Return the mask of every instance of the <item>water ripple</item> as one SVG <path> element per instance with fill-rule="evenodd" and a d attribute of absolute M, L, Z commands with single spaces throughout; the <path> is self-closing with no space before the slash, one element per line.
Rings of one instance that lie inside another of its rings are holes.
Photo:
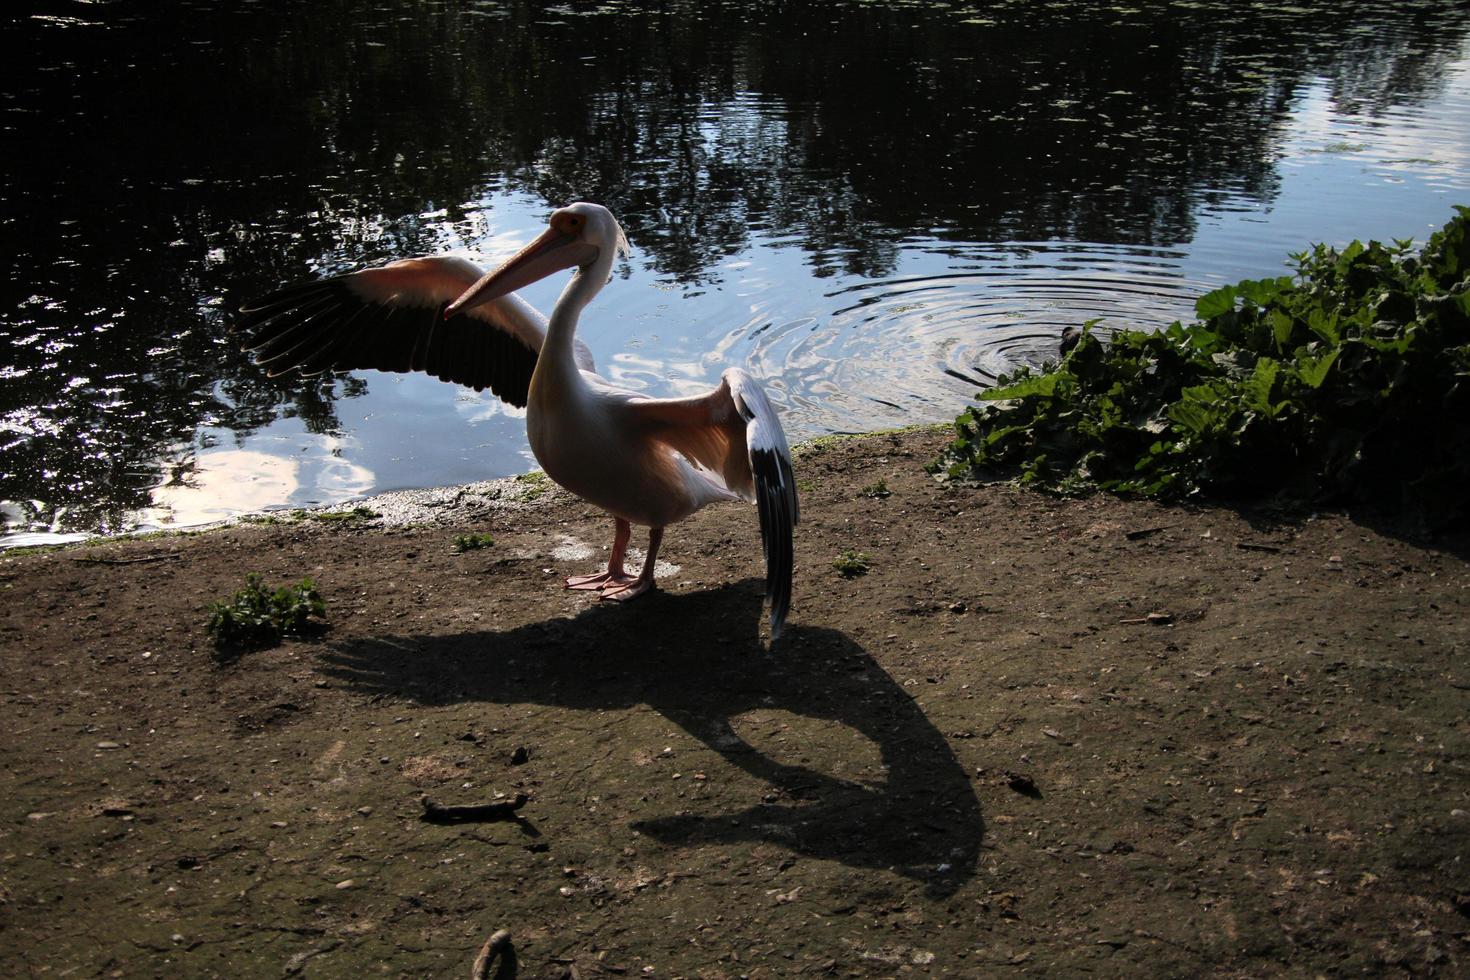
<path fill-rule="evenodd" d="M 1193 300 L 1211 284 L 1185 276 L 1176 257 L 1155 249 L 1139 250 L 1079 243 L 967 246 L 964 268 L 854 283 L 824 294 L 828 308 L 818 315 L 782 320 L 768 318 L 761 303 L 753 316 L 723 337 L 719 350 L 743 359 L 777 388 L 792 429 L 801 434 L 835 431 L 860 431 L 892 425 L 949 419 L 981 389 L 1022 364 L 1038 365 L 1056 357 L 1062 329 L 1098 319 L 1101 332 L 1126 326 L 1153 330 L 1193 314 Z"/>

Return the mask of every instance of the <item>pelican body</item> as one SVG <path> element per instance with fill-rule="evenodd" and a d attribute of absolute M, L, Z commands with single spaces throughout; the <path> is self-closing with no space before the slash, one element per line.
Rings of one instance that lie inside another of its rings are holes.
<path fill-rule="evenodd" d="M 629 246 L 613 214 L 599 205 L 579 202 L 553 212 L 543 235 L 488 274 L 466 259 L 450 256 L 414 258 L 281 290 L 242 308 L 237 329 L 245 334 L 244 346 L 273 376 L 293 369 L 309 375 L 331 370 L 421 371 L 480 390 L 488 388 L 508 403 L 525 408 L 529 443 L 538 462 L 551 480 L 612 515 L 616 529 L 606 570 L 565 580 L 567 588 L 597 591 L 602 599 L 625 602 L 654 588 L 654 568 L 664 529 L 715 501 L 754 500 L 760 515 L 772 638 L 779 636 L 791 602 L 793 530 L 799 519 L 799 504 L 787 442 L 775 411 L 759 385 L 738 367 L 725 370 L 717 387 L 704 395 L 669 399 L 652 398 L 614 386 L 596 373 L 591 354 L 574 336 L 581 314 L 609 279 L 614 262 Z M 547 320 L 513 291 L 570 267 L 576 269 Z M 635 577 L 623 567 L 633 524 L 649 528 L 649 545 L 642 569 Z"/>

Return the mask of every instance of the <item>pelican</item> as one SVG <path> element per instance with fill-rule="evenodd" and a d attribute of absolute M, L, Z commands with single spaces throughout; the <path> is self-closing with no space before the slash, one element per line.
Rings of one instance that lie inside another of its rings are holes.
<path fill-rule="evenodd" d="M 740 368 L 728 368 L 713 391 L 686 398 L 653 398 L 617 387 L 597 375 L 589 349 L 574 337 L 579 317 L 608 281 L 615 259 L 630 248 L 619 224 L 606 207 L 582 201 L 554 211 L 544 233 L 492 272 L 456 256 L 419 257 L 282 289 L 242 308 L 236 330 L 246 335 L 241 344 L 272 377 L 294 369 L 308 376 L 331 370 L 419 371 L 496 396 L 525 410 L 529 442 L 536 459 L 551 480 L 612 515 L 615 530 L 606 569 L 565 579 L 566 588 L 598 591 L 600 599 L 624 602 L 655 588 L 655 564 L 665 529 L 711 503 L 743 499 L 758 504 L 772 639 L 778 637 L 790 606 L 793 529 L 800 515 L 788 444 L 775 411 L 759 384 Z M 513 291 L 568 268 L 576 269 L 547 320 Z M 629 574 L 624 564 L 633 524 L 649 528 L 647 554 L 638 575 Z"/>

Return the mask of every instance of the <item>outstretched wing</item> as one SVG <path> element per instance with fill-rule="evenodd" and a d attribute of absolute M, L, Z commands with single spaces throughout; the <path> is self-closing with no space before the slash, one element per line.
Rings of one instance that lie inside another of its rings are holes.
<path fill-rule="evenodd" d="M 790 606 L 793 568 L 793 531 L 799 521 L 800 509 L 789 448 L 777 414 L 758 383 L 738 367 L 725 370 L 720 385 L 707 395 L 678 399 L 649 399 L 630 402 L 628 407 L 650 431 L 651 435 L 720 476 L 729 489 L 757 503 L 766 565 L 766 591 L 773 639 L 780 633 Z"/>
<path fill-rule="evenodd" d="M 481 391 L 488 388 L 508 404 L 525 406 L 530 381 L 545 335 L 545 321 L 535 309 L 513 294 L 446 318 L 442 309 L 482 276 L 483 270 L 470 261 L 450 255 L 402 260 L 385 266 L 287 287 L 242 308 L 234 330 L 246 336 L 241 345 L 273 376 L 295 369 L 309 375 L 329 370 L 372 369 L 391 372 L 419 371 Z M 593 371 L 590 352 L 577 344 L 578 366 Z"/>

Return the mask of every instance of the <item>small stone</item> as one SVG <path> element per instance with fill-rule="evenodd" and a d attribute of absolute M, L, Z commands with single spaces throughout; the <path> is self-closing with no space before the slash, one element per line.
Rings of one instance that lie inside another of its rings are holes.
<path fill-rule="evenodd" d="M 112 741 L 101 741 L 96 744 L 96 748 L 100 750 L 114 750 L 122 747 L 119 743 Z"/>
<path fill-rule="evenodd" d="M 356 883 L 354 879 L 349 878 L 336 883 L 335 888 L 338 890 L 346 890 L 354 887 Z"/>

